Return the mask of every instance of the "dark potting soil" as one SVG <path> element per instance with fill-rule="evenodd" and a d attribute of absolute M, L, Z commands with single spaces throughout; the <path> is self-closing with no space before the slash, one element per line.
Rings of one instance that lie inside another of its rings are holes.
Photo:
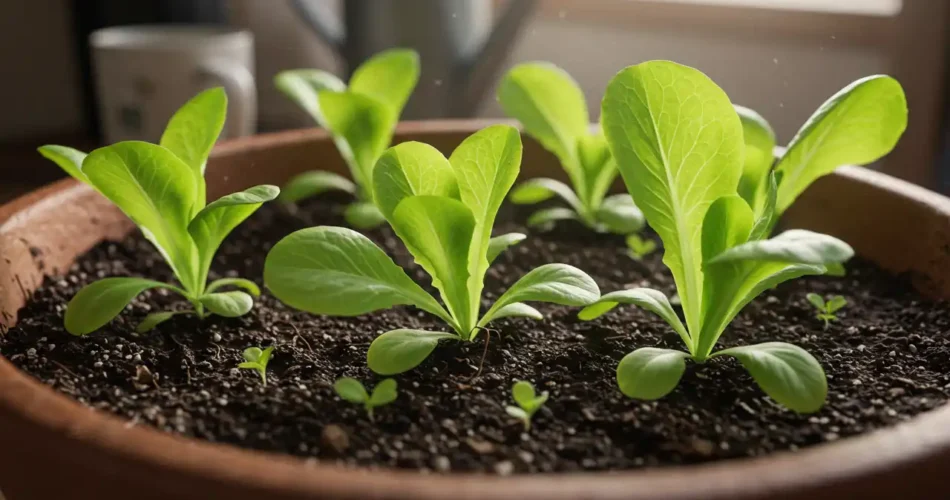
<path fill-rule="evenodd" d="M 798 415 L 771 402 L 737 363 L 724 358 L 689 367 L 677 389 L 662 401 L 640 402 L 623 398 L 615 383 L 615 367 L 624 355 L 639 346 L 683 347 L 671 329 L 652 314 L 631 306 L 620 307 L 594 322 L 578 322 L 575 309 L 541 304 L 544 322 L 516 319 L 495 322 L 481 374 L 477 374 L 486 336 L 469 345 L 444 342 L 422 366 L 398 377 L 399 397 L 392 405 L 377 409 L 373 423 L 360 407 L 340 400 L 330 386 L 340 376 L 354 376 L 371 386 L 381 380 L 366 368 L 365 353 L 374 336 L 394 328 L 444 329 L 437 320 L 407 306 L 355 318 L 318 317 L 290 310 L 265 293 L 248 316 L 236 319 L 178 317 L 147 334 L 135 335 L 134 326 L 151 310 L 184 305 L 162 291 L 145 293 L 120 317 L 96 333 L 77 339 L 62 329 L 64 305 L 84 285 L 101 277 L 135 275 L 170 280 L 172 275 L 155 250 L 138 234 L 119 242 L 101 243 L 60 278 L 47 279 L 20 315 L 20 323 L 0 339 L 0 353 L 24 371 L 86 405 L 146 425 L 200 439 L 354 465 L 505 473 L 632 468 L 702 462 L 798 449 L 890 426 L 945 403 L 950 391 L 950 308 L 921 299 L 904 278 L 893 277 L 860 258 L 848 264 L 848 277 L 801 278 L 764 294 L 741 313 L 721 339 L 723 347 L 774 340 L 796 343 L 818 357 L 828 375 L 829 394 L 826 406 L 814 415 Z M 673 294 L 672 281 L 657 252 L 639 263 L 626 256 L 622 238 L 595 234 L 569 222 L 548 233 L 535 234 L 500 257 L 490 270 L 485 291 L 486 305 L 528 270 L 545 263 L 564 262 L 587 270 L 605 292 L 643 284 Z M 318 224 L 342 224 L 340 198 L 311 201 L 294 216 L 274 204 L 264 207 L 230 237 L 220 250 L 213 269 L 260 281 L 266 251 L 291 230 Z M 513 381 L 527 379 L 551 394 L 529 433 L 505 413 Z M 805 299 L 806 292 L 844 295 L 850 303 L 826 331 Z M 420 283 L 429 282 L 387 227 L 367 233 Z M 265 388 L 255 372 L 237 369 L 244 347 L 276 345 Z M 495 233 L 520 231 L 528 210 L 505 207 Z"/>

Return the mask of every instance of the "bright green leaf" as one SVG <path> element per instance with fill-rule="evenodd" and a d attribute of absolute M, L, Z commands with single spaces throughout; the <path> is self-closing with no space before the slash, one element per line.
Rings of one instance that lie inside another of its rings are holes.
<path fill-rule="evenodd" d="M 273 346 L 262 350 L 258 347 L 249 347 L 243 351 L 242 356 L 246 361 L 239 364 L 237 368 L 244 369 L 251 369 L 257 371 L 265 387 L 267 384 L 267 376 L 266 372 L 269 361 L 274 350 Z"/>
<path fill-rule="evenodd" d="M 587 134 L 589 119 L 585 98 L 579 86 L 565 71 L 549 63 L 531 62 L 516 66 L 507 73 L 499 84 L 497 98 L 506 114 L 520 121 L 526 132 L 557 156 L 574 179 L 580 177 L 576 149 L 578 138 Z"/>
<path fill-rule="evenodd" d="M 581 202 L 569 186 L 560 181 L 547 178 L 533 178 L 518 185 L 512 193 L 510 198 L 513 204 L 534 204 L 548 199 L 555 195 L 559 196 L 568 203 L 573 210 L 579 212 L 584 209 Z"/>
<path fill-rule="evenodd" d="M 843 264 L 839 263 L 831 263 L 826 265 L 826 271 L 825 275 L 830 276 L 839 277 L 843 277 L 847 275 L 847 271 Z"/>
<path fill-rule="evenodd" d="M 667 61 L 652 61 L 626 68 L 615 76 L 608 85 L 602 105 L 602 119 L 605 135 L 629 190 L 650 225 L 660 236 L 665 248 L 664 262 L 671 270 L 681 297 L 689 330 L 699 330 L 703 294 L 701 228 L 707 207 L 719 197 L 734 194 L 742 171 L 743 147 L 741 123 L 727 95 L 714 83 L 698 70 Z"/>
<path fill-rule="evenodd" d="M 753 227 L 753 215 L 752 210 L 744 199 L 736 195 L 722 196 L 711 204 L 706 214 L 702 229 L 702 253 L 704 262 L 711 261 L 724 252 L 746 242 Z"/>
<path fill-rule="evenodd" d="M 349 88 L 351 92 L 370 96 L 385 104 L 396 118 L 400 115 L 405 104 L 417 83 L 420 71 L 419 56 L 414 50 L 404 49 L 389 49 L 378 53 L 361 64 L 353 73 L 350 79 Z"/>
<path fill-rule="evenodd" d="M 160 140 L 160 145 L 168 149 L 191 168 L 195 179 L 196 195 L 196 202 L 193 208 L 193 214 L 205 206 L 205 188 L 204 173 L 208 157 L 223 128 L 226 119 L 228 98 L 223 88 L 218 87 L 203 91 L 191 99 L 174 114 L 168 123 Z"/>
<path fill-rule="evenodd" d="M 840 295 L 836 295 L 830 299 L 827 303 L 826 309 L 828 313 L 834 313 L 841 309 L 847 305 L 847 301 L 844 297 Z"/>
<path fill-rule="evenodd" d="M 341 92 L 346 90 L 346 84 L 334 75 L 325 71 L 309 69 L 286 70 L 277 74 L 274 79 L 275 86 L 283 93 L 305 110 L 321 127 L 328 127 L 320 110 L 318 93 L 323 90 L 328 90 Z"/>
<path fill-rule="evenodd" d="M 266 367 L 270 359 L 275 348 L 273 345 L 264 349 L 259 357 L 257 362 L 265 366 Z"/>
<path fill-rule="evenodd" d="M 518 381 L 513 385 L 511 390 L 513 398 L 518 405 L 528 411 L 534 401 L 536 396 L 535 388 L 530 382 L 522 380 L 523 381 Z"/>
<path fill-rule="evenodd" d="M 83 161 L 87 155 L 83 152 L 69 147 L 56 145 L 45 145 L 38 148 L 39 153 L 46 158 L 54 162 L 63 170 L 72 177 L 89 185 L 90 183 L 86 175 L 82 173 L 81 168 Z"/>
<path fill-rule="evenodd" d="M 704 323 L 693 353 L 699 359 L 705 359 L 711 352 L 725 328 L 745 306 L 760 294 L 786 281 L 807 275 L 819 275 L 825 273 L 825 267 L 821 265 L 803 264 L 791 262 L 759 261 L 734 261 L 713 266 L 707 276 L 714 276 L 718 279 L 710 282 L 711 291 L 709 296 L 717 298 L 709 306 L 704 317 Z"/>
<path fill-rule="evenodd" d="M 243 289 L 253 297 L 259 297 L 261 292 L 257 284 L 249 280 L 241 278 L 223 278 L 211 282 L 206 289 L 206 293 L 210 293 L 223 287 L 231 286 Z"/>
<path fill-rule="evenodd" d="M 447 339 L 459 340 L 457 335 L 448 333 L 406 329 L 399 329 L 382 334 L 373 341 L 367 353 L 367 362 L 370 369 L 381 375 L 393 375 L 405 372 L 417 366 L 428 357 L 435 348 L 440 340 Z"/>
<path fill-rule="evenodd" d="M 86 335 L 100 328 L 117 316 L 134 298 L 144 291 L 154 288 L 165 288 L 176 290 L 172 286 L 156 281 L 137 278 L 116 277 L 102 279 L 84 287 L 72 298 L 67 306 L 64 322 L 66 330 L 73 335 Z"/>
<path fill-rule="evenodd" d="M 644 400 L 653 400 L 661 398 L 671 392 L 678 384 L 685 370 L 685 361 L 690 355 L 681 351 L 648 347 L 644 347 L 627 354 L 618 365 L 616 374 L 618 384 L 622 393 L 629 398 Z"/>
<path fill-rule="evenodd" d="M 710 264 L 724 263 L 736 261 L 769 261 L 819 265 L 830 263 L 843 263 L 854 255 L 853 249 L 842 241 L 832 236 L 805 230 L 788 230 L 768 240 L 753 241 L 730 248 L 709 260 Z"/>
<path fill-rule="evenodd" d="M 382 381 L 376 385 L 369 400 L 369 406 L 376 407 L 386 405 L 396 400 L 398 396 L 397 389 L 397 384 L 396 380 L 390 378 Z"/>
<path fill-rule="evenodd" d="M 540 321 L 545 317 L 536 309 L 526 304 L 518 302 L 515 302 L 507 305 L 495 311 L 491 318 L 483 319 L 482 322 L 486 324 L 492 321 L 508 317 L 521 317 Z"/>
<path fill-rule="evenodd" d="M 376 197 L 375 201 L 387 220 L 391 220 L 393 212 L 401 201 L 410 196 L 428 195 L 459 199 L 459 187 L 451 164 L 438 150 L 427 144 L 416 142 L 404 142 L 388 149 L 379 159 L 373 171 L 373 188 Z"/>
<path fill-rule="evenodd" d="M 268 362 L 275 347 L 272 346 L 262 350 L 260 347 L 249 347 L 243 351 L 242 356 L 247 362 L 265 365 L 265 367 Z"/>
<path fill-rule="evenodd" d="M 258 347 L 250 347 L 245 349 L 242 355 L 246 362 L 253 363 L 257 363 L 263 353 L 262 349 Z"/>
<path fill-rule="evenodd" d="M 262 203 L 275 199 L 279 195 L 279 190 L 276 186 L 268 185 L 259 185 L 240 192 L 230 194 L 216 200 L 197 213 L 188 226 L 188 231 L 197 247 L 199 259 L 198 268 L 200 273 L 199 278 L 202 282 L 221 243 L 230 232 L 260 207 Z"/>
<path fill-rule="evenodd" d="M 490 265 L 503 251 L 512 246 L 518 244 L 526 238 L 526 235 L 519 233 L 508 233 L 491 238 L 489 241 L 487 252 L 487 259 Z"/>
<path fill-rule="evenodd" d="M 176 315 L 183 314 L 188 314 L 192 311 L 182 311 L 178 312 L 174 311 L 162 311 L 148 314 L 138 326 L 136 327 L 135 332 L 141 334 L 145 333 L 153 329 L 162 323 L 170 319 Z"/>
<path fill-rule="evenodd" d="M 600 299 L 600 291 L 593 279 L 581 270 L 567 264 L 546 264 L 530 271 L 515 283 L 499 298 L 480 322 L 480 326 L 484 326 L 494 315 L 496 311 L 511 303 L 537 301 L 572 306 L 585 306 Z"/>
<path fill-rule="evenodd" d="M 767 179 L 766 190 L 762 204 L 761 209 L 756 211 L 756 219 L 748 240 L 759 240 L 768 238 L 777 221 L 778 217 L 776 210 L 778 182 L 777 181 L 777 176 L 774 172 L 770 172 Z"/>
<path fill-rule="evenodd" d="M 307 171 L 292 178 L 285 185 L 280 194 L 280 200 L 290 203 L 294 203 L 304 199 L 319 195 L 327 191 L 334 190 L 341 191 L 356 195 L 357 189 L 353 182 L 346 178 L 334 173 L 325 171 Z"/>
<path fill-rule="evenodd" d="M 347 91 L 343 92 L 325 90 L 319 92 L 318 96 L 320 109 L 326 122 L 326 127 L 337 138 L 336 143 L 338 149 L 351 168 L 353 177 L 363 189 L 370 191 L 373 167 L 390 142 L 396 120 L 385 105 L 371 97 Z M 372 193 L 368 192 L 365 197 L 372 200 Z"/>
<path fill-rule="evenodd" d="M 631 234 L 626 237 L 626 244 L 628 248 L 628 254 L 636 260 L 640 260 L 651 253 L 657 248 L 657 244 L 653 239 L 643 238 L 636 234 Z"/>
<path fill-rule="evenodd" d="M 775 171 L 783 174 L 778 190 L 777 213 L 782 214 L 802 192 L 815 180 L 832 172 L 841 165 L 865 165 L 877 160 L 892 150 L 906 128 L 908 114 L 906 98 L 900 84 L 890 76 L 876 75 L 858 80 L 847 86 L 826 101 L 809 119 L 789 144 L 786 152 L 779 161 Z"/>
<path fill-rule="evenodd" d="M 470 291 L 468 284 L 469 273 L 468 258 L 474 228 L 476 224 L 471 212 L 463 203 L 449 198 L 434 196 L 415 196 L 404 199 L 396 208 L 390 223 L 419 265 L 432 277 L 433 286 L 440 290 L 442 297 L 450 312 L 456 319 L 463 335 L 475 326 L 475 314 L 472 310 Z"/>
<path fill-rule="evenodd" d="M 821 274 L 825 272 L 824 264 L 844 262 L 853 255 L 853 250 L 845 243 L 830 236 L 803 230 L 790 230 L 768 240 L 752 241 L 729 248 L 707 262 L 707 286 L 702 329 L 698 336 L 699 340 L 693 352 L 700 359 L 705 359 L 728 324 L 746 304 L 764 291 L 785 281 L 805 275 Z M 710 232 L 716 232 L 714 225 L 710 224 Z"/>
<path fill-rule="evenodd" d="M 350 377 L 343 377 L 336 380 L 333 386 L 335 392 L 344 400 L 352 403 L 363 404 L 369 401 L 369 396 L 363 384 L 357 380 Z"/>
<path fill-rule="evenodd" d="M 205 306 L 208 310 L 217 315 L 230 318 L 242 316 L 250 311 L 253 306 L 253 298 L 248 294 L 242 291 L 230 291 L 226 292 L 210 293 L 199 298 L 200 303 Z"/>
<path fill-rule="evenodd" d="M 519 420 L 524 421 L 526 426 L 527 427 L 531 417 L 522 408 L 515 406 L 506 406 L 505 409 L 507 414 L 512 417 Z"/>
<path fill-rule="evenodd" d="M 354 202 L 346 206 L 344 213 L 344 218 L 347 223 L 355 228 L 365 230 L 374 228 L 385 222 L 385 218 L 376 205 L 370 202 Z"/>
<path fill-rule="evenodd" d="M 825 374 L 821 366 L 813 356 L 803 349 L 795 345 L 779 342 L 769 342 L 755 345 L 736 347 L 717 352 L 715 356 L 727 355 L 735 357 L 749 372 L 763 391 L 779 403 L 799 413 L 811 413 L 819 410 L 824 404 L 828 390 Z"/>
<path fill-rule="evenodd" d="M 595 216 L 598 221 L 604 224 L 610 232 L 623 235 L 636 232 L 642 229 L 645 225 L 645 220 L 642 212 L 635 204 L 629 194 L 619 194 L 606 198 L 596 212 Z"/>
<path fill-rule="evenodd" d="M 519 407 L 507 406 L 506 412 L 513 417 L 523 421 L 526 430 L 530 429 L 530 419 L 547 400 L 549 395 L 547 391 L 542 392 L 541 395 L 536 395 L 533 385 L 527 381 L 516 381 L 511 390 L 513 398 Z"/>
<path fill-rule="evenodd" d="M 555 222 L 563 220 L 579 220 L 579 216 L 574 210 L 563 207 L 553 207 L 536 211 L 527 219 L 526 224 L 528 227 L 537 228 L 543 231 L 550 230 Z"/>
<path fill-rule="evenodd" d="M 745 158 L 744 165 L 738 188 L 738 193 L 756 213 L 760 213 L 766 192 L 768 175 L 774 160 L 774 151 L 776 143 L 775 133 L 767 121 L 759 114 L 751 109 L 736 105 L 735 108 L 741 121 L 745 146 Z"/>
<path fill-rule="evenodd" d="M 819 295 L 815 293 L 808 293 L 805 298 L 815 307 L 820 310 L 824 311 L 826 304 L 824 298 Z"/>
<path fill-rule="evenodd" d="M 691 342 L 687 330 L 674 310 L 665 294 L 657 290 L 648 288 L 637 288 L 606 293 L 596 302 L 586 307 L 578 314 L 578 318 L 585 321 L 594 319 L 604 314 L 620 304 L 633 304 L 656 314 L 669 324 L 688 346 Z"/>
<path fill-rule="evenodd" d="M 467 256 L 468 266 L 468 295 L 470 299 L 468 317 L 477 318 L 485 275 L 492 259 L 489 258 L 491 233 L 498 211 L 519 174 L 522 154 L 522 144 L 517 128 L 505 125 L 496 125 L 482 129 L 466 138 L 453 152 L 449 159 L 459 186 L 459 198 L 474 217 L 475 225 L 470 235 L 471 243 Z"/>
<path fill-rule="evenodd" d="M 187 229 L 196 200 L 195 178 L 190 167 L 165 148 L 144 142 L 128 141 L 97 149 L 88 155 L 83 163 L 82 170 L 96 188 L 137 224 L 147 238 L 155 244 L 174 270 L 180 281 L 190 290 L 200 289 L 196 273 L 198 256 L 196 247 Z"/>
<path fill-rule="evenodd" d="M 264 272 L 265 284 L 277 298 L 291 307 L 313 313 L 346 316 L 354 316 L 399 305 L 413 305 L 451 322 L 447 312 L 427 293 L 407 276 L 382 250 L 366 237 L 350 229 L 324 226 L 300 230 L 286 237 L 275 245 L 266 258 Z"/>
<path fill-rule="evenodd" d="M 584 135 L 579 138 L 577 146 L 580 164 L 584 173 L 584 187 L 587 191 L 579 196 L 585 200 L 586 206 L 594 208 L 600 206 L 609 190 L 612 186 L 619 172 L 617 166 L 610 153 L 605 136 L 599 131 L 592 134 Z"/>

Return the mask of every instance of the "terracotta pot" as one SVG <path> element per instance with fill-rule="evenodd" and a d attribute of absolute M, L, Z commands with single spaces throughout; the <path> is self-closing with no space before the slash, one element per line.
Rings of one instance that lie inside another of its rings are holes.
<path fill-rule="evenodd" d="M 493 498 L 530 499 L 622 498 L 733 499 L 784 498 L 882 498 L 937 497 L 943 494 L 950 465 L 950 406 L 938 409 L 891 429 L 791 453 L 704 465 L 641 471 L 499 478 L 480 475 L 423 475 L 407 471 L 360 471 L 185 439 L 142 427 L 79 405 L 22 373 L 0 357 L 0 487 L 10 500 L 39 498 L 268 500 L 316 498 L 389 499 Z M 950 199 L 866 169 L 846 167 L 816 183 L 788 214 L 787 224 L 831 233 L 851 243 L 859 253 L 893 272 L 911 272 L 920 290 L 933 297 L 950 298 Z M 29 194 L 0 209 L 0 324 L 12 326 L 27 294 L 47 276 L 67 269 L 74 258 L 104 239 L 120 238 L 133 228 L 116 209 L 90 189 L 68 179 Z M 309 130 L 254 137 L 222 144 L 215 152 L 209 171 L 210 198 L 261 182 L 281 183 L 294 173 L 316 167 L 344 171 L 343 163 L 325 132 Z M 396 140 L 423 140 L 447 151 L 486 122 L 456 121 L 401 124 Z M 523 172 L 526 176 L 559 174 L 555 159 L 531 142 L 527 142 Z"/>

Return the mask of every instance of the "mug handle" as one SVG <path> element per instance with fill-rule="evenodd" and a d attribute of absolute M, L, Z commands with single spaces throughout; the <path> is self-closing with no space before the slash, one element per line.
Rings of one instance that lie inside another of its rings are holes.
<path fill-rule="evenodd" d="M 229 97 L 228 126 L 228 136 L 232 138 L 252 135 L 255 131 L 255 127 L 257 116 L 257 93 L 254 77 L 244 65 L 232 61 L 219 59 L 204 62 L 201 66 L 201 71 L 221 81 Z"/>

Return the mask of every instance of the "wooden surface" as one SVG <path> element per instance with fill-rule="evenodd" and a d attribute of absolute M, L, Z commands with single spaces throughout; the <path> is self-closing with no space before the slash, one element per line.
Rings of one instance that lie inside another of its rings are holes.
<path fill-rule="evenodd" d="M 495 477 L 466 474 L 427 476 L 410 471 L 386 470 L 367 472 L 192 440 L 141 427 L 84 407 L 23 374 L 0 357 L 0 483 L 11 500 L 56 498 L 85 499 L 195 499 L 226 498 L 230 500 L 371 499 L 465 499 L 488 498 L 528 500 L 607 499 L 646 499 L 735 500 L 853 498 L 936 498 L 945 493 L 945 476 L 950 467 L 950 407 L 945 406 L 891 429 L 799 451 L 702 465 L 627 472 Z M 848 239 L 860 254 L 894 270 L 914 273 L 926 292 L 950 298 L 947 278 L 950 274 L 950 200 L 880 174 L 847 167 L 816 184 L 789 214 L 788 225 L 822 229 Z M 18 287 L 31 288 L 55 268 L 65 269 L 71 260 L 100 239 L 122 237 L 132 226 L 90 189 L 67 180 L 0 208 L 0 308 L 8 326 L 24 298 Z M 208 170 L 211 197 L 264 181 L 280 183 L 290 175 L 316 166 L 343 171 L 343 164 L 326 135 L 318 131 L 300 131 L 238 140 L 218 147 Z M 485 122 L 402 123 L 395 138 L 425 140 L 446 152 Z M 561 172 L 552 157 L 531 142 L 526 142 L 523 176 Z M 31 247 L 43 250 L 44 266 L 31 256 Z"/>

